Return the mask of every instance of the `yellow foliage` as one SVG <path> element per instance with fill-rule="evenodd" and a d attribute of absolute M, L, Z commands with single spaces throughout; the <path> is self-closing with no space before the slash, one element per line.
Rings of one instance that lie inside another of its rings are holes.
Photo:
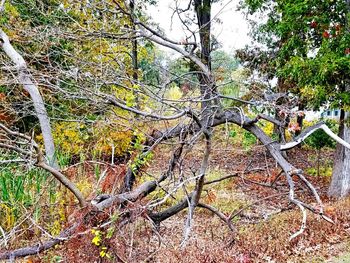
<path fill-rule="evenodd" d="M 272 136 L 274 131 L 274 127 L 273 123 L 265 121 L 264 120 L 262 129 L 268 136 Z M 314 122 L 310 122 L 305 120 L 303 122 L 303 129 L 304 129 L 311 126 L 315 124 Z M 286 130 L 286 140 L 288 141 L 292 140 L 292 138 L 293 134 L 287 129 Z"/>
<path fill-rule="evenodd" d="M 123 131 L 113 130 L 113 128 L 108 126 L 104 126 L 100 130 L 96 130 L 97 134 L 95 134 L 97 140 L 95 144 L 94 153 L 97 154 L 111 154 L 114 147 L 114 156 L 121 156 L 126 153 L 129 149 L 131 144 L 132 134 L 131 130 Z"/>
<path fill-rule="evenodd" d="M 55 197 L 56 201 L 57 199 L 58 201 L 55 205 L 50 207 L 50 216 L 54 219 L 52 220 L 48 220 L 50 221 L 50 225 L 49 230 L 51 235 L 55 236 L 59 234 L 61 232 L 62 228 L 62 224 L 67 220 L 66 216 L 66 212 L 65 210 L 68 197 L 66 194 L 66 190 L 62 191 L 60 191 L 56 192 Z"/>
<path fill-rule="evenodd" d="M 93 188 L 91 183 L 87 180 L 85 179 L 84 181 L 84 179 L 76 183 L 77 188 L 78 188 L 84 197 L 87 198 L 91 192 L 92 188 Z"/>
<path fill-rule="evenodd" d="M 50 234 L 54 236 L 59 235 L 59 234 L 61 230 L 61 221 L 57 219 L 55 220 L 54 220 L 50 228 Z"/>
<path fill-rule="evenodd" d="M 15 6 L 14 6 L 8 2 L 5 2 L 5 9 L 4 7 L 5 12 L 9 14 L 11 18 L 14 18 L 12 19 L 19 17 L 19 14 Z"/>
<path fill-rule="evenodd" d="M 91 231 L 94 236 L 92 240 L 92 244 L 97 245 L 95 246 L 100 246 L 102 241 L 102 232 L 99 230 L 92 229 Z"/>
<path fill-rule="evenodd" d="M 175 86 L 173 86 L 167 91 L 166 96 L 166 98 L 174 100 L 179 100 L 183 96 L 182 92 L 179 87 Z"/>
<path fill-rule="evenodd" d="M 121 156 L 131 149 L 130 148 L 133 133 L 131 130 L 121 129 L 121 125 L 110 125 L 103 123 L 96 123 L 93 127 L 89 128 L 84 124 L 69 122 L 60 122 L 53 125 L 52 133 L 56 144 L 60 152 L 70 155 L 88 154 L 91 153 L 98 155 L 103 154 L 108 155 L 112 154 L 112 149 L 114 146 L 114 156 Z M 42 143 L 44 141 L 41 134 L 36 137 L 38 142 Z"/>
<path fill-rule="evenodd" d="M 268 136 L 272 136 L 274 131 L 274 125 L 270 122 L 264 122 L 264 125 L 262 129 Z"/>
<path fill-rule="evenodd" d="M 62 122 L 56 123 L 53 127 L 52 132 L 55 142 L 59 147 L 60 151 L 66 154 L 77 154 L 83 152 L 84 148 L 84 145 L 88 135 L 86 131 L 86 128 L 84 124 L 77 123 L 71 122 Z M 42 141 L 42 135 L 36 137 L 40 141 Z"/>
<path fill-rule="evenodd" d="M 102 247 L 100 252 L 100 256 L 103 257 L 107 257 L 105 258 L 111 259 L 111 255 L 108 253 L 107 252 L 107 247 Z"/>
<path fill-rule="evenodd" d="M 310 121 L 304 120 L 303 123 L 303 129 L 304 129 L 313 125 L 316 124 L 316 121 Z"/>
<path fill-rule="evenodd" d="M 1 227 L 3 227 L 5 231 L 12 229 L 12 228 L 14 225 L 15 221 L 15 217 L 13 209 L 3 203 L 0 203 L 0 217 Z"/>
<path fill-rule="evenodd" d="M 315 87 L 311 87 L 307 85 L 305 86 L 300 89 L 300 93 L 306 98 L 310 99 L 310 100 L 316 96 L 317 90 Z"/>

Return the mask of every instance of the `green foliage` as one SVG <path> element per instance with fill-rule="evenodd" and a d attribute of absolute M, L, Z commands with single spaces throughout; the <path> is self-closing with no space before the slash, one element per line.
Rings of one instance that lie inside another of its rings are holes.
<path fill-rule="evenodd" d="M 242 141 L 243 146 L 245 149 L 249 149 L 249 148 L 257 143 L 257 140 L 255 136 L 251 133 L 247 131 L 244 131 L 243 136 L 243 143 Z"/>
<path fill-rule="evenodd" d="M 131 168 L 133 172 L 136 172 L 139 168 L 149 164 L 153 157 L 153 153 L 151 152 L 145 152 L 147 153 L 142 153 L 136 157 L 133 161 L 131 165 Z"/>
<path fill-rule="evenodd" d="M 236 125 L 233 125 L 229 127 L 228 136 L 229 141 L 233 144 L 238 145 L 236 146 L 241 146 L 246 150 L 250 150 L 252 146 L 254 146 L 257 142 L 257 140 L 255 136 L 251 133 L 242 129 L 242 128 Z"/>
<path fill-rule="evenodd" d="M 39 1 L 31 0 L 20 1 L 15 1 L 15 5 L 19 13 L 22 20 L 29 22 L 31 26 L 51 25 L 56 23 L 64 18 L 66 22 L 69 22 L 68 18 L 61 8 L 59 8 L 61 1 L 54 0 L 42 1 L 41 0 L 39 5 L 38 2 Z"/>
<path fill-rule="evenodd" d="M 157 86 L 159 86 L 161 81 L 161 76 L 159 68 L 159 66 L 165 59 L 165 54 L 160 50 L 155 47 L 153 43 L 149 42 L 146 42 L 144 46 L 144 51 L 148 54 L 139 58 L 139 66 L 140 70 L 142 73 L 142 78 L 145 83 Z"/>
<path fill-rule="evenodd" d="M 240 98 L 245 95 L 246 95 L 248 90 L 247 79 L 250 75 L 250 71 L 246 69 L 242 68 L 240 68 L 232 71 L 228 72 L 223 71 L 224 76 L 223 74 L 221 81 L 217 81 L 221 85 L 219 89 L 221 94 L 225 95 L 226 96 L 236 98 Z M 224 107 L 240 106 L 242 104 L 238 102 L 231 99 L 223 99 L 223 103 Z"/>
<path fill-rule="evenodd" d="M 1 198 L 2 202 L 5 202 L 10 204 L 14 204 L 18 202 L 22 203 L 25 205 L 31 205 L 34 201 L 34 195 L 39 193 L 42 189 L 42 184 L 48 176 L 47 173 L 41 171 L 36 169 L 29 170 L 26 174 L 20 169 L 16 169 L 16 167 L 12 165 L 7 166 L 2 168 L 0 172 L 0 187 Z"/>
<path fill-rule="evenodd" d="M 229 130 L 229 137 L 233 138 L 237 136 L 237 132 L 235 130 L 231 130 L 230 132 Z"/>
<path fill-rule="evenodd" d="M 314 167 L 306 169 L 306 173 L 313 176 L 320 176 L 331 177 L 332 175 L 332 166 L 328 166 L 330 165 L 326 166 L 320 166 L 319 168 L 319 172 L 316 167 L 315 169 Z"/>
<path fill-rule="evenodd" d="M 264 68 L 270 68 L 274 76 L 274 71 L 286 83 L 289 90 L 301 96 L 304 102 L 308 102 L 309 107 L 318 108 L 327 102 L 331 102 L 333 107 L 347 107 L 349 101 L 343 86 L 349 84 L 347 77 L 350 73 L 349 46 L 350 41 L 349 22 L 349 8 L 345 1 L 339 0 L 328 1 L 314 0 L 280 0 L 276 1 L 266 0 L 246 0 L 243 5 L 250 13 L 259 12 L 264 13 L 268 18 L 267 22 L 257 27 L 253 34 L 256 40 L 268 45 L 270 59 L 261 61 Z"/>
<path fill-rule="evenodd" d="M 196 75 L 197 74 L 190 73 L 189 75 L 189 72 L 194 71 L 196 70 L 191 63 L 187 60 L 183 58 L 179 58 L 177 59 L 173 59 L 169 61 L 168 62 L 168 67 L 170 72 L 175 75 L 173 76 L 178 76 L 180 77 L 175 77 L 173 82 L 178 86 L 180 87 L 185 83 L 189 83 L 196 84 L 198 83 L 198 79 Z"/>
<path fill-rule="evenodd" d="M 211 53 L 212 69 L 214 73 L 216 80 L 220 82 L 225 81 L 229 81 L 231 78 L 231 74 L 237 69 L 239 65 L 239 61 L 235 58 L 233 54 L 229 54 L 224 51 L 220 50 L 216 50 Z"/>
<path fill-rule="evenodd" d="M 57 184 L 52 180 L 49 179 L 53 177 L 46 172 L 36 168 L 33 168 L 28 170 L 23 167 L 19 167 L 13 164 L 9 164 L 5 166 L 1 166 L 0 171 L 0 226 L 6 231 L 11 230 L 20 218 L 21 218 L 31 210 L 33 211 L 33 218 L 39 223 L 48 228 L 53 235 L 58 234 L 61 229 L 62 222 L 66 220 L 64 213 L 64 204 L 66 200 L 60 191 L 57 191 Z M 50 206 L 50 209 L 46 210 L 41 210 L 41 199 L 45 199 L 49 201 L 49 204 L 55 204 L 54 206 Z"/>
<path fill-rule="evenodd" d="M 62 257 L 57 255 L 56 255 L 52 257 L 49 262 L 52 263 L 58 263 L 62 262 Z"/>

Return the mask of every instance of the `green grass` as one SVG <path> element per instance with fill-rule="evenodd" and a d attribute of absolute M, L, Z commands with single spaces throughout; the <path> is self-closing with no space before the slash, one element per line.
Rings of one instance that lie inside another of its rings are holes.
<path fill-rule="evenodd" d="M 47 215 L 47 211 L 44 211 L 41 206 L 54 204 L 57 202 L 58 184 L 51 174 L 41 169 L 34 167 L 29 167 L 26 165 L 20 165 L 17 163 L 10 163 L 0 166 L 0 226 L 7 230 L 11 229 L 17 222 L 17 221 L 30 211 L 37 222 L 43 220 Z M 70 158 L 67 156 L 60 156 L 59 154 L 58 159 L 60 164 L 67 164 Z M 16 158 L 16 156 L 9 156 L 4 153 L 1 157 L 5 159 Z"/>

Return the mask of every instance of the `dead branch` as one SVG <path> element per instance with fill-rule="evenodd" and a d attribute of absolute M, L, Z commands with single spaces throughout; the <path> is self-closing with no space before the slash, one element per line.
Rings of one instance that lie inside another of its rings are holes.
<path fill-rule="evenodd" d="M 10 42 L 9 38 L 5 32 L 0 28 L 0 39 L 1 41 L 0 46 L 2 49 L 15 65 L 18 72 L 18 79 L 19 83 L 23 85 L 23 87 L 30 95 L 33 103 L 43 136 L 44 143 L 47 156 L 49 162 L 53 167 L 57 169 L 58 165 L 57 161 L 55 157 L 55 148 L 53 139 L 52 135 L 50 122 L 45 106 L 44 102 L 37 86 L 33 81 L 26 63 L 22 56 L 16 51 Z"/>
<path fill-rule="evenodd" d="M 217 209 L 216 208 L 206 204 L 202 203 L 198 203 L 198 207 L 204 208 L 210 211 L 214 214 L 216 215 L 223 221 L 227 224 L 231 231 L 235 231 L 235 229 L 232 223 L 232 221 L 221 212 Z"/>
<path fill-rule="evenodd" d="M 215 183 L 220 182 L 224 180 L 229 179 L 233 177 L 238 177 L 239 175 L 238 171 L 237 173 L 230 174 L 226 176 L 216 179 L 209 181 L 204 182 L 204 185 L 212 184 Z"/>
<path fill-rule="evenodd" d="M 289 240 L 290 240 L 290 241 L 303 233 L 306 228 L 306 224 L 307 216 L 305 208 L 300 204 L 298 202 L 297 205 L 300 209 L 302 213 L 302 223 L 300 229 L 291 236 Z"/>
<path fill-rule="evenodd" d="M 161 222 L 171 217 L 184 209 L 188 207 L 188 199 L 192 199 L 193 193 L 193 192 L 188 195 L 188 198 L 183 198 L 181 201 L 174 205 L 168 208 L 161 212 L 155 213 L 150 211 L 149 210 L 148 215 L 152 221 L 156 224 L 154 225 L 159 226 Z"/>
<path fill-rule="evenodd" d="M 196 56 L 186 51 L 177 45 L 174 44 L 168 41 L 162 36 L 158 35 L 154 35 L 152 32 L 148 31 L 147 32 L 147 28 L 139 27 L 139 29 L 138 33 L 142 36 L 160 45 L 171 49 L 183 55 L 184 57 L 189 59 L 195 63 L 209 79 L 212 79 L 211 72 L 205 64 Z"/>
<path fill-rule="evenodd" d="M 327 125 L 323 122 L 319 123 L 307 128 L 297 137 L 293 141 L 280 146 L 281 151 L 288 150 L 295 147 L 301 143 L 308 137 L 313 133 L 319 129 L 321 129 L 333 139 L 339 143 L 340 144 L 349 149 L 350 149 L 350 144 L 345 141 L 331 131 Z"/>
<path fill-rule="evenodd" d="M 185 143 L 192 144 L 204 133 L 206 145 L 198 175 L 191 178 L 196 180 L 195 190 L 184 198 L 175 205 L 155 214 L 153 208 L 162 202 L 155 204 L 150 203 L 145 206 L 148 215 L 156 225 L 188 207 L 188 214 L 185 226 L 182 246 L 185 246 L 190 235 L 195 208 L 199 206 L 211 211 L 228 224 L 231 230 L 234 229 L 231 220 L 239 211 L 228 217 L 215 208 L 200 202 L 201 194 L 204 186 L 237 176 L 237 173 L 214 180 L 206 182 L 205 177 L 209 161 L 211 146 L 211 128 L 229 122 L 235 124 L 252 133 L 266 148 L 282 169 L 287 179 L 289 186 L 289 198 L 292 203 L 300 208 L 303 214 L 303 219 L 301 229 L 290 237 L 291 239 L 302 233 L 306 226 L 306 209 L 322 216 L 326 221 L 331 222 L 329 218 L 323 215 L 322 202 L 316 190 L 310 182 L 303 176 L 301 171 L 295 168 L 283 155 L 282 151 L 290 149 L 299 144 L 316 130 L 321 128 L 334 139 L 350 149 L 350 145 L 331 132 L 325 124 L 319 124 L 305 130 L 295 141 L 281 145 L 275 142 L 256 125 L 259 119 L 264 119 L 281 127 L 286 126 L 282 123 L 269 116 L 261 114 L 254 119 L 247 118 L 242 109 L 238 108 L 239 112 L 235 111 L 225 110 L 220 105 L 219 98 L 232 99 L 247 104 L 256 104 L 237 98 L 233 98 L 221 95 L 216 92 L 216 84 L 210 69 L 210 58 L 206 63 L 193 53 L 193 48 L 190 52 L 180 46 L 192 45 L 194 49 L 197 43 L 180 43 L 169 39 L 136 19 L 119 5 L 118 1 L 114 1 L 123 12 L 131 17 L 138 29 L 131 32 L 129 39 L 134 39 L 138 36 L 148 39 L 155 43 L 174 50 L 194 63 L 199 69 L 197 73 L 200 77 L 200 84 L 201 98 L 195 101 L 202 105 L 200 113 L 190 108 L 183 109 L 179 106 L 173 106 L 160 96 L 152 94 L 148 96 L 172 110 L 173 116 L 159 113 L 153 114 L 135 107 L 130 107 L 124 102 L 113 96 L 90 91 L 89 94 L 100 98 L 105 103 L 135 114 L 155 120 L 164 120 L 187 119 L 182 123 L 156 133 L 146 142 L 140 156 L 144 155 L 150 152 L 161 142 L 172 138 L 179 137 L 181 142 L 180 147 L 174 152 L 167 171 L 161 175 L 159 179 L 146 182 L 132 191 L 135 174 L 139 173 L 141 167 L 137 167 L 136 171 L 129 168 L 126 178 L 126 192 L 116 195 L 106 195 L 100 196 L 92 204 L 92 209 L 102 210 L 113 207 L 117 208 L 131 202 L 135 202 L 145 197 L 159 187 L 160 183 L 171 177 L 175 167 L 182 154 L 184 142 L 183 135 L 195 135 Z M 25 157 L 35 155 L 36 159 L 35 165 L 49 172 L 76 196 L 81 206 L 87 205 L 82 195 L 73 183 L 68 180 L 59 170 L 49 166 L 45 161 L 39 147 L 30 137 L 9 130 L 0 126 L 7 133 L 20 138 L 35 148 L 35 153 L 29 151 L 15 144 L 0 143 L 0 147 L 15 151 Z M 30 76 L 24 60 L 11 46 L 6 35 L 0 29 L 0 36 L 3 40 L 2 47 L 6 53 L 16 65 L 19 72 L 19 78 L 25 88 L 29 90 L 36 87 Z M 20 249 L 4 254 L 0 254 L 0 258 L 13 258 L 38 253 L 55 245 L 67 238 L 75 229 L 62 233 L 59 237 L 39 245 Z M 311 192 L 320 208 L 320 210 L 302 202 L 295 197 L 295 184 L 292 176 L 298 176 Z M 269 101 L 278 101 L 281 96 L 277 98 L 265 98 Z M 200 29 L 210 25 L 210 21 L 204 24 L 200 25 Z M 42 101 L 36 102 L 40 107 L 44 105 Z M 121 37 L 106 34 L 105 37 Z M 183 186 L 183 182 L 176 187 Z M 131 83 L 137 83 L 133 79 Z M 211 54 L 206 54 L 209 58 Z"/>
<path fill-rule="evenodd" d="M 243 121 L 243 127 L 254 134 L 265 146 L 280 165 L 287 176 L 287 180 L 290 186 L 289 197 L 292 203 L 300 207 L 300 206 L 320 215 L 320 211 L 294 198 L 294 183 L 290 176 L 294 175 L 298 175 L 298 170 L 294 168 L 291 164 L 285 160 L 281 153 L 280 146 L 278 143 L 274 142 L 254 124 L 247 124 L 250 120 L 245 118 Z M 210 149 L 210 140 L 207 143 L 207 149 L 203 159 L 201 174 L 203 175 L 196 185 L 196 192 L 192 192 L 189 196 L 170 208 L 158 213 L 148 211 L 148 215 L 156 225 L 186 208 L 191 204 L 195 204 L 193 208 L 198 205 L 202 187 L 206 184 L 218 182 L 217 180 L 206 182 L 204 180 L 204 175 L 208 160 Z M 126 202 L 133 202 L 146 196 L 157 188 L 158 182 L 156 181 L 148 181 L 135 189 L 134 191 L 109 197 L 101 202 L 96 204 L 95 208 L 102 210 L 109 207 L 119 205 Z M 228 121 L 241 126 L 242 120 L 242 116 L 236 112 L 227 112 L 222 115 L 216 116 L 211 125 L 215 126 Z M 167 138 L 171 138 L 179 134 L 183 127 L 181 128 L 171 129 L 166 136 L 161 135 L 158 139 L 162 138 L 163 141 Z M 186 125 L 187 128 L 191 127 L 195 129 L 200 129 L 197 124 Z M 327 217 L 323 215 L 322 216 L 327 222 L 333 222 Z M 234 174 L 218 180 L 224 180 L 234 176 Z M 23 251 L 15 255 L 24 256 L 23 250 L 18 251 Z M 3 258 L 9 258 L 11 254 L 7 253 Z M 215 209 L 210 208 L 211 212 L 216 211 L 216 214 L 219 215 Z M 46 249 L 53 246 L 44 246 L 41 248 Z M 231 220 L 238 212 L 229 217 Z M 224 219 L 223 214 L 220 214 L 219 218 Z M 305 222 L 304 217 L 304 211 L 303 214 L 303 222 Z M 304 230 L 305 225 L 301 226 Z M 34 248 L 31 248 L 32 254 Z M 191 215 L 193 217 L 193 209 Z M 187 226 L 191 226 L 191 222 Z M 284 195 L 285 193 L 277 195 Z M 194 197 L 197 199 L 193 201 Z M 307 182 L 306 185 L 310 186 Z M 209 209 L 207 206 L 205 208 Z"/>
<path fill-rule="evenodd" d="M 35 165 L 49 172 L 62 184 L 72 193 L 74 194 L 74 195 L 78 200 L 81 207 L 83 207 L 87 206 L 87 201 L 86 203 L 85 199 L 80 191 L 73 182 L 72 182 L 58 170 L 50 166 L 45 162 L 39 162 Z"/>
<path fill-rule="evenodd" d="M 133 202 L 146 196 L 157 188 L 157 181 L 149 181 L 144 183 L 131 192 L 123 193 L 118 195 L 112 196 L 109 198 L 97 204 L 96 203 L 96 208 L 100 210 L 113 206 L 116 206 L 121 204 L 127 201 L 129 202 Z"/>
<path fill-rule="evenodd" d="M 69 238 L 73 233 L 79 225 L 77 222 L 70 227 L 61 232 L 60 235 L 55 238 L 49 240 L 45 242 L 37 244 L 37 245 L 25 247 L 14 250 L 1 253 L 0 254 L 0 260 L 3 260 L 8 259 L 11 261 L 17 258 L 24 257 L 30 255 L 34 255 L 38 254 L 55 246 L 56 245 L 69 239 Z"/>
<path fill-rule="evenodd" d="M 205 134 L 206 144 L 205 152 L 203 157 L 201 166 L 200 171 L 200 177 L 197 179 L 196 186 L 191 199 L 189 201 L 189 205 L 188 216 L 186 221 L 183 240 L 181 244 L 181 248 L 185 246 L 189 238 L 191 230 L 193 216 L 194 214 L 194 210 L 198 203 L 200 199 L 204 184 L 206 171 L 209 163 L 209 159 L 211 147 L 211 135 L 209 130 L 204 130 L 203 133 Z"/>

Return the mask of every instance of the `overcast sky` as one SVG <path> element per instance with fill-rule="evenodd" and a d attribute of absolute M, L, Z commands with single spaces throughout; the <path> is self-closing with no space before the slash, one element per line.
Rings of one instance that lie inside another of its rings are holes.
<path fill-rule="evenodd" d="M 217 18 L 222 22 L 221 24 L 214 22 L 212 32 L 222 45 L 225 51 L 231 52 L 239 48 L 243 48 L 245 45 L 250 43 L 250 39 L 248 35 L 249 30 L 248 25 L 242 13 L 238 11 L 236 11 L 239 0 L 224 0 L 213 4 L 212 7 L 212 18 Z M 154 21 L 160 25 L 160 27 L 164 29 L 168 37 L 177 41 L 181 41 L 186 37 L 184 28 L 177 16 L 173 16 L 173 21 L 170 20 L 175 6 L 175 1 L 171 0 L 159 0 L 157 6 L 150 6 L 147 11 Z M 188 0 L 179 0 L 179 2 L 183 8 L 188 4 Z"/>

